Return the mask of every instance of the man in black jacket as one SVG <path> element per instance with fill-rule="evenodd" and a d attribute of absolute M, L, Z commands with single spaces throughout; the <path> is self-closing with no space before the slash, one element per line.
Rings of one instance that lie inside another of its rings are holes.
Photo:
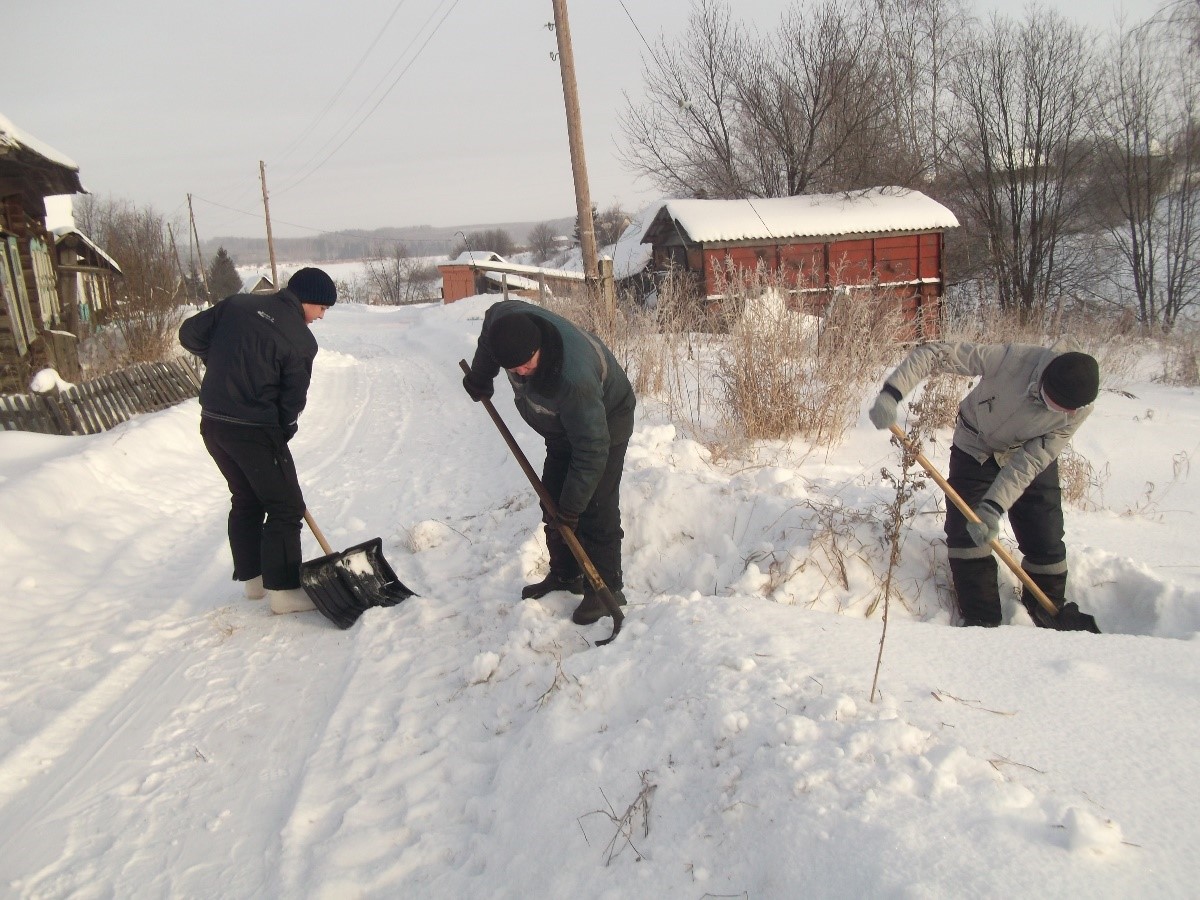
<path fill-rule="evenodd" d="M 237 294 L 185 320 L 178 333 L 181 344 L 207 364 L 199 398 L 202 410 L 201 433 L 206 448 L 227 482 L 231 495 L 228 532 L 234 567 L 233 578 L 244 583 L 245 595 L 253 600 L 268 596 L 273 614 L 312 610 L 314 606 L 300 586 L 301 550 L 300 531 L 305 505 L 288 442 L 297 432 L 297 418 L 305 406 L 317 344 L 308 327 L 336 302 L 337 289 L 329 275 L 318 268 L 302 268 L 291 277 L 286 288 L 270 295 Z"/>
<path fill-rule="evenodd" d="M 537 598 L 557 589 L 584 594 L 571 619 L 578 624 L 590 624 L 608 614 L 603 602 L 582 576 L 579 565 L 559 532 L 559 524 L 570 527 L 619 605 L 625 605 L 623 592 L 619 490 L 625 454 L 633 428 L 636 397 L 625 373 L 608 348 L 598 338 L 561 317 L 521 300 L 504 300 L 488 308 L 471 367 L 463 382 L 467 393 L 476 401 L 492 397 L 494 377 L 505 368 L 520 416 L 547 442 L 542 481 L 558 508 L 558 521 L 542 511 L 551 568 L 546 579 L 523 588 L 522 598 Z"/>

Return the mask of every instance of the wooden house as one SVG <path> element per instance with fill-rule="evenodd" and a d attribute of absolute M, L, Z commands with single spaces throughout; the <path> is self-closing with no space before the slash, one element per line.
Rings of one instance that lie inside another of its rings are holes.
<path fill-rule="evenodd" d="M 243 277 L 242 293 L 251 294 L 265 294 L 274 293 L 276 289 L 269 275 L 259 273 L 255 273 L 250 275 Z"/>
<path fill-rule="evenodd" d="M 697 293 L 704 297 L 717 297 L 728 276 L 758 270 L 774 275 L 789 288 L 792 305 L 818 313 L 835 290 L 871 290 L 873 296 L 896 301 L 911 337 L 932 337 L 937 333 L 943 284 L 944 231 L 959 225 L 952 211 L 918 191 L 893 187 L 879 187 L 846 193 L 749 200 L 665 200 L 646 228 L 641 241 L 652 246 L 652 266 L 657 273 L 673 269 L 692 277 Z"/>
<path fill-rule="evenodd" d="M 75 162 L 22 132 L 0 115 L 0 390 L 23 390 L 33 372 L 47 366 L 55 367 L 68 380 L 79 373 L 77 337 L 65 329 L 53 257 L 55 240 L 46 227 L 45 197 L 84 192 Z"/>
<path fill-rule="evenodd" d="M 80 338 L 90 334 L 109 317 L 114 304 L 113 280 L 122 276 L 121 268 L 108 254 L 74 226 L 54 228 L 59 297 L 65 328 Z"/>

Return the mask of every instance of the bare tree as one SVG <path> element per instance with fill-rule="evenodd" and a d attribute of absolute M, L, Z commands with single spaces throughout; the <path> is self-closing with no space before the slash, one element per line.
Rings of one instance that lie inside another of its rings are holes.
<path fill-rule="evenodd" d="M 123 277 L 115 285 L 115 311 L 110 319 L 122 338 L 124 360 L 128 362 L 154 361 L 167 357 L 175 344 L 175 333 L 182 316 L 183 286 L 172 250 L 164 217 L 149 206 L 140 208 L 126 200 L 85 195 L 74 202 L 74 217 L 78 227 L 108 253 L 121 267 Z"/>
<path fill-rule="evenodd" d="M 403 305 L 428 301 L 434 298 L 434 288 L 438 275 L 436 267 L 423 258 L 411 256 L 405 245 L 398 243 L 386 249 L 379 249 L 364 261 L 368 288 L 368 302 L 380 305 Z"/>
<path fill-rule="evenodd" d="M 914 173 L 904 153 L 884 86 L 887 79 L 875 13 L 868 3 L 828 0 L 815 7 L 792 9 L 773 38 L 759 44 L 738 75 L 743 126 L 738 143 L 749 194 L 757 196 L 791 196 L 814 191 L 831 191 L 893 182 L 910 183 Z"/>
<path fill-rule="evenodd" d="M 986 235 L 1001 306 L 1027 314 L 1047 307 L 1051 298 L 1090 271 L 1071 256 L 1069 237 L 1086 226 L 1087 193 L 1083 182 L 1088 156 L 1086 123 L 1096 91 L 1090 33 L 1055 14 L 1033 6 L 1020 23 L 995 15 L 986 27 L 973 33 L 955 64 L 950 86 L 954 96 L 955 140 L 949 145 L 961 204 Z"/>
<path fill-rule="evenodd" d="M 534 261 L 539 263 L 543 262 L 552 256 L 556 249 L 556 240 L 557 234 L 555 228 L 548 222 L 542 222 L 533 226 L 528 236 L 528 240 Z"/>
<path fill-rule="evenodd" d="M 880 43 L 885 55 L 887 76 L 879 86 L 884 93 L 906 156 L 920 163 L 920 171 L 927 180 L 935 181 L 940 173 L 946 139 L 945 85 L 949 68 L 961 50 L 961 42 L 969 27 L 969 16 L 963 0 L 874 0 L 877 20 L 880 24 Z"/>
<path fill-rule="evenodd" d="M 627 166 L 645 176 L 666 195 L 736 198 L 747 194 L 735 158 L 735 130 L 738 105 L 737 75 L 746 43 L 745 33 L 732 22 L 728 9 L 714 0 L 701 0 L 693 12 L 681 44 L 674 49 L 661 39 L 644 71 L 644 103 L 637 107 L 629 99 L 621 120 L 628 144 L 623 154 Z"/>

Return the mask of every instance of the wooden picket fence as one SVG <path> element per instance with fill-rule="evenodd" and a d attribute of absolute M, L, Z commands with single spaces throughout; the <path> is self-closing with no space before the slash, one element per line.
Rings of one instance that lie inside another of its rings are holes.
<path fill-rule="evenodd" d="M 200 375 L 188 360 L 177 359 L 169 362 L 144 363 L 74 385 L 67 390 L 38 393 L 0 395 L 0 425 L 2 429 L 63 435 L 82 435 L 99 433 L 115 426 L 138 414 L 160 410 L 199 395 Z"/>

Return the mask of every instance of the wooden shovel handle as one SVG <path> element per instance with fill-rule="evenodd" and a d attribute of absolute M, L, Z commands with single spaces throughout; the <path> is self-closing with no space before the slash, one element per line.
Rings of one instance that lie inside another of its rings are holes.
<path fill-rule="evenodd" d="M 315 536 L 325 555 L 332 555 L 334 551 L 332 550 L 325 537 L 308 510 L 306 509 L 304 513 L 304 519 Z"/>
<path fill-rule="evenodd" d="M 931 478 L 942 488 L 946 495 L 970 522 L 981 523 L 981 519 L 923 454 L 914 447 L 908 436 L 895 422 L 889 426 L 891 432 L 914 457 Z M 990 548 L 997 554 L 1050 615 L 1057 616 L 1060 610 L 1034 581 L 996 537 L 989 542 Z"/>
<path fill-rule="evenodd" d="M 610 591 L 571 528 L 560 524 L 558 529 L 591 585 L 596 591 L 613 620 L 614 626 L 612 637 L 598 643 L 606 644 L 619 633 L 624 616 Z M 536 492 L 548 515 L 553 519 L 557 518 L 557 506 L 500 415 L 489 399 L 483 398 L 482 403 Z M 460 360 L 460 367 L 468 376 L 471 370 L 466 360 Z"/>

